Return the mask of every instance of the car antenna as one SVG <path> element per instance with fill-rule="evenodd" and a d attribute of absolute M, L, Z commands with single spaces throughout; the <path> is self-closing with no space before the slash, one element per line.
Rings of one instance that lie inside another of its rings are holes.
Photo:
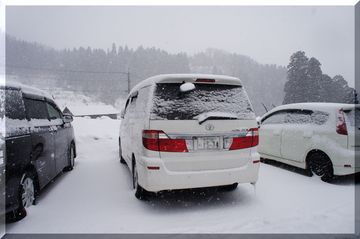
<path fill-rule="evenodd" d="M 268 110 L 264 103 L 261 103 L 265 109 L 266 112 L 268 112 Z"/>

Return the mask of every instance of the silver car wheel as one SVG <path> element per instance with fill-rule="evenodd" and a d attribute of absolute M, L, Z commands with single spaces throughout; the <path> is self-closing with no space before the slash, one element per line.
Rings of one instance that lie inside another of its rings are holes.
<path fill-rule="evenodd" d="M 22 186 L 22 193 L 21 197 L 23 206 L 27 208 L 34 204 L 33 203 L 35 198 L 34 182 L 30 177 L 26 176 L 25 177 L 21 184 Z"/>
<path fill-rule="evenodd" d="M 75 163 L 75 156 L 74 149 L 75 148 L 71 147 L 70 154 L 70 163 L 71 165 L 69 166 L 73 167 Z"/>

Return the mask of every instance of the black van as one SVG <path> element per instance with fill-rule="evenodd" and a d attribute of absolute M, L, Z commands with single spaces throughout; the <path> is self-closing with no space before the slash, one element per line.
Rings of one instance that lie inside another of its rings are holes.
<path fill-rule="evenodd" d="M 8 84 L 5 86 L 0 86 L 0 120 L 5 120 L 5 136 L 1 142 L 6 145 L 4 151 L 4 145 L 0 145 L 0 156 L 2 156 L 0 168 L 5 168 L 5 209 L 7 221 L 14 221 L 19 220 L 26 216 L 26 212 L 25 208 L 34 204 L 35 200 L 41 189 L 54 179 L 60 172 L 73 170 L 74 164 L 74 159 L 76 156 L 76 151 L 74 135 L 74 131 L 71 124 L 72 116 L 63 114 L 59 109 L 52 97 L 44 92 L 37 89 L 18 84 Z"/>

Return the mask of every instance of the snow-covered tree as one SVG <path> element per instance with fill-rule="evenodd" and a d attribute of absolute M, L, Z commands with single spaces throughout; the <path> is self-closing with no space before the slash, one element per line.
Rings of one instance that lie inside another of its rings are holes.
<path fill-rule="evenodd" d="M 341 75 L 337 75 L 332 78 L 327 75 L 322 73 L 321 64 L 315 57 L 308 59 L 303 51 L 299 51 L 290 56 L 290 62 L 287 68 L 287 81 L 284 88 L 285 95 L 283 104 L 303 102 L 325 102 L 348 103 L 357 103 L 357 93 L 353 88 L 349 87 L 347 82 Z"/>
<path fill-rule="evenodd" d="M 316 58 L 312 57 L 308 62 L 307 77 L 303 80 L 306 80 L 306 85 L 303 87 L 307 87 L 307 91 L 305 92 L 306 96 L 306 101 L 313 102 L 317 102 L 322 101 L 320 91 L 320 86 L 322 75 L 321 64 Z"/>
<path fill-rule="evenodd" d="M 308 89 L 308 83 L 309 79 L 308 74 L 308 59 L 306 56 L 304 51 L 299 51 L 290 56 L 290 62 L 287 67 L 287 81 L 284 88 L 285 95 L 284 99 L 283 104 L 295 103 L 300 102 L 304 102 L 308 101 L 307 97 Z"/>

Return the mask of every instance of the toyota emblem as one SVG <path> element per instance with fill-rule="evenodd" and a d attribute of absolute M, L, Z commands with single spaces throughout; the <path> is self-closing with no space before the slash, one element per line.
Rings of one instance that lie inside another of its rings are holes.
<path fill-rule="evenodd" d="M 211 124 L 207 124 L 205 127 L 206 130 L 210 131 L 214 130 L 215 126 L 214 128 L 214 125 Z"/>

